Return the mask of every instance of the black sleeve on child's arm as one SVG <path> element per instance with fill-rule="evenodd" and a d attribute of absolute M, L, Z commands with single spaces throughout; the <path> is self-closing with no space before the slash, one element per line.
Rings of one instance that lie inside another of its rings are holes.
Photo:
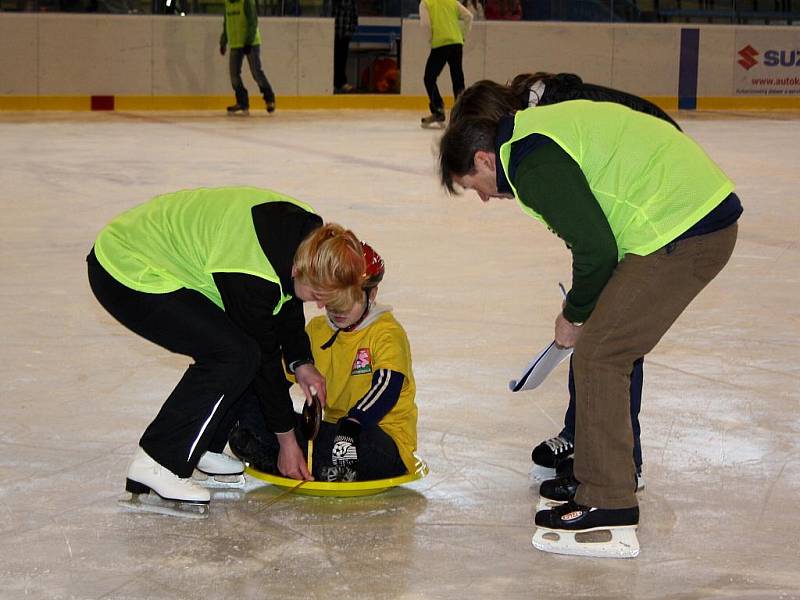
<path fill-rule="evenodd" d="M 402 373 L 388 369 L 378 369 L 373 373 L 372 386 L 348 413 L 347 417 L 352 417 L 360 423 L 364 429 L 378 424 L 391 410 L 398 402 L 402 388 L 404 377 Z"/>
<path fill-rule="evenodd" d="M 514 175 L 514 184 L 521 201 L 542 216 L 550 229 L 565 241 L 572 253 L 573 261 L 572 270 L 573 281 L 563 313 L 569 322 L 583 322 L 590 316 L 599 296 L 617 264 L 617 244 L 612 230 L 579 165 L 556 143 L 542 144 L 520 161 Z"/>

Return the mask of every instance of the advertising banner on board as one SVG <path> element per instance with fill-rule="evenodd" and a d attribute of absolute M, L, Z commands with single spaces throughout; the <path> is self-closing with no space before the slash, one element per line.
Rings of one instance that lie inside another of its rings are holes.
<path fill-rule="evenodd" d="M 763 30 L 749 31 L 745 28 L 739 28 L 736 33 L 736 41 L 733 59 L 734 79 L 734 95 L 767 95 L 771 96 L 790 95 L 800 95 L 800 31 L 790 31 L 783 28 L 767 31 Z"/>

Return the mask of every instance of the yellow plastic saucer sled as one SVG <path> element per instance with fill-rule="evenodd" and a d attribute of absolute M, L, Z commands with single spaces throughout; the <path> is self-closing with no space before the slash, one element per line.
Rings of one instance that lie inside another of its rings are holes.
<path fill-rule="evenodd" d="M 400 485 L 406 484 L 424 478 L 429 472 L 427 464 L 417 456 L 414 472 L 397 477 L 373 480 L 346 482 L 335 482 L 313 481 L 300 482 L 294 479 L 269 474 L 247 467 L 245 472 L 251 476 L 298 494 L 316 496 L 349 497 L 374 495 Z"/>

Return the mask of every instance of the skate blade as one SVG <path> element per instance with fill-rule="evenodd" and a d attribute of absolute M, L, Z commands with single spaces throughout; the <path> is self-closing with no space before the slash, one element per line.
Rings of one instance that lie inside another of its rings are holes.
<path fill-rule="evenodd" d="M 209 489 L 240 489 L 244 487 L 246 483 L 245 477 L 242 473 L 229 475 L 210 475 L 196 469 L 192 476 L 193 481 Z"/>
<path fill-rule="evenodd" d="M 540 482 L 546 480 L 555 478 L 557 475 L 555 468 L 542 467 L 544 466 L 534 464 L 529 473 L 530 478 L 536 481 Z"/>
<path fill-rule="evenodd" d="M 435 122 L 437 123 L 427 124 L 421 124 L 422 129 L 440 129 L 440 130 L 445 128 L 445 123 L 441 122 Z"/>
<path fill-rule="evenodd" d="M 182 502 L 167 500 L 161 498 L 155 494 L 151 493 L 147 494 L 130 494 L 130 498 L 125 498 L 118 500 L 118 504 L 125 509 L 132 512 L 153 513 L 184 518 L 195 519 L 206 519 L 209 515 L 209 505 L 206 503 L 196 503 Z"/>
<path fill-rule="evenodd" d="M 532 540 L 533 546 L 539 550 L 551 553 L 602 558 L 634 558 L 639 555 L 640 548 L 636 532 L 637 526 L 602 527 L 579 531 L 555 530 L 541 527 L 537 527 Z"/>

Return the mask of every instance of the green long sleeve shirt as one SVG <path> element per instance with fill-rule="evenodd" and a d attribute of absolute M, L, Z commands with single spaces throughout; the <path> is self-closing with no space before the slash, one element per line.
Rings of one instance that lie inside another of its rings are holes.
<path fill-rule="evenodd" d="M 576 162 L 556 143 L 543 136 L 530 136 L 539 138 L 530 152 L 523 152 L 523 157 L 512 167 L 511 176 L 520 200 L 543 217 L 551 230 L 563 240 L 572 252 L 572 287 L 568 294 L 563 314 L 569 322 L 584 322 L 591 314 L 602 291 L 618 263 L 617 244 L 610 226 L 583 173 Z M 514 152 L 512 148 L 512 164 Z"/>

